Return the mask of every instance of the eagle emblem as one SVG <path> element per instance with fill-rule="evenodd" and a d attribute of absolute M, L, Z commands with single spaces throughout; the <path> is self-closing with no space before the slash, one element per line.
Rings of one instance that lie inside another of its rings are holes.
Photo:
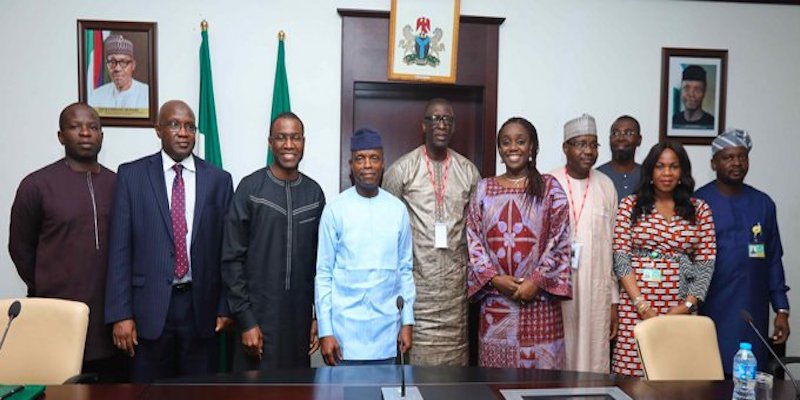
<path fill-rule="evenodd" d="M 399 40 L 398 45 L 403 51 L 403 60 L 406 65 L 415 64 L 421 66 L 428 65 L 432 67 L 437 67 L 440 63 L 440 54 L 446 50 L 443 41 L 444 32 L 441 28 L 437 27 L 432 30 L 430 18 L 423 16 L 419 16 L 414 25 L 408 24 L 404 26 L 402 32 L 403 38 Z"/>

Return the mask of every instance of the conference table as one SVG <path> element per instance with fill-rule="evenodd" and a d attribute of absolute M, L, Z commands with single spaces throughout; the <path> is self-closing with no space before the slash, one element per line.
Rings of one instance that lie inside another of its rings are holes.
<path fill-rule="evenodd" d="M 227 399 L 248 400 L 252 399 L 315 400 L 353 399 L 358 400 L 382 399 L 381 387 L 400 386 L 401 366 L 369 366 L 335 367 L 273 370 L 183 378 L 149 385 L 126 384 L 114 385 L 71 385 L 47 386 L 45 394 L 47 400 L 75 399 L 88 400 L 106 399 L 123 400 L 196 400 Z M 730 399 L 733 385 L 731 381 L 649 381 L 612 375 L 561 371 L 515 369 L 428 367 L 404 366 L 407 385 L 417 387 L 425 399 L 482 399 L 503 400 L 500 389 L 618 387 L 633 399 L 674 399 L 689 400 Z M 790 381 L 775 380 L 773 399 L 795 399 Z"/>

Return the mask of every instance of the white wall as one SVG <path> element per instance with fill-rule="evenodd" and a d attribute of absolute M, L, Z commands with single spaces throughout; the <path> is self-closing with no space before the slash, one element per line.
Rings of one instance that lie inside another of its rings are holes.
<path fill-rule="evenodd" d="M 584 112 L 593 114 L 604 133 L 617 115 L 630 114 L 640 119 L 645 139 L 638 159 L 657 141 L 661 46 L 729 49 L 727 125 L 750 129 L 755 141 L 748 181 L 771 194 L 778 204 L 789 284 L 797 289 L 789 294 L 796 305 L 800 286 L 800 251 L 794 247 L 800 236 L 800 208 L 794 200 L 800 195 L 796 179 L 781 166 L 790 164 L 800 143 L 795 131 L 800 125 L 800 85 L 796 73 L 800 60 L 800 7 L 665 0 L 512 0 L 502 1 L 462 0 L 462 14 L 506 17 L 501 29 L 498 107 L 499 124 L 512 115 L 527 116 L 539 128 L 542 144 L 539 165 L 546 171 L 563 164 L 560 147 L 563 122 Z M 278 30 L 287 31 L 287 65 L 293 109 L 304 119 L 308 139 L 301 169 L 320 182 L 328 197 L 336 196 L 338 185 L 341 21 L 336 8 L 389 9 L 389 0 L 242 1 L 228 2 L 177 0 L 168 2 L 148 0 L 115 2 L 85 1 L 0 0 L 0 115 L 2 139 L 0 181 L 0 227 L 8 227 L 8 213 L 18 182 L 28 173 L 61 156 L 62 150 L 56 139 L 58 112 L 77 97 L 76 19 L 158 21 L 159 100 L 184 99 L 197 109 L 199 24 L 203 18 L 209 21 L 215 90 L 224 164 L 236 181 L 264 164 L 266 134 L 271 102 Z M 152 129 L 106 128 L 101 162 L 115 170 L 120 163 L 157 151 L 159 144 Z M 25 291 L 5 250 L 0 255 L 0 297 L 21 296 Z M 689 148 L 698 185 L 711 180 L 708 146 Z M 800 333 L 790 339 L 790 353 L 800 354 Z M 605 137 L 600 157 L 602 163 L 610 157 Z M 0 242 L 4 247 L 8 239 L 7 228 L 1 228 Z M 792 317 L 795 332 L 800 332 L 799 317 Z"/>

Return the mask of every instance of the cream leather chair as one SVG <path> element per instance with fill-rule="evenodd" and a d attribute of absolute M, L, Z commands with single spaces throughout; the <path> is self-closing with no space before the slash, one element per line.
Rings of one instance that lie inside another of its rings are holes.
<path fill-rule="evenodd" d="M 18 317 L 13 320 L 4 345 L 0 351 L 0 384 L 60 384 L 75 376 L 80 374 L 81 370 L 88 325 L 89 307 L 82 302 L 45 298 L 20 298 L 21 311 Z M 1 299 L 0 304 L 0 329 L 4 330 L 8 320 L 8 309 L 15 299 Z"/>
<path fill-rule="evenodd" d="M 717 341 L 715 325 L 711 319 L 705 316 L 683 315 L 663 315 L 643 321 L 634 327 L 634 336 L 646 378 L 650 380 L 724 380 L 722 364 Z"/>

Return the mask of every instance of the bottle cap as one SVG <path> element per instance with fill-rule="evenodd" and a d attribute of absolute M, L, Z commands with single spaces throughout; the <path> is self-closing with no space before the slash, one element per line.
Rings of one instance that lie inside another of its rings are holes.
<path fill-rule="evenodd" d="M 746 342 L 740 342 L 740 344 L 739 348 L 745 350 L 752 350 L 752 346 L 750 343 Z"/>

